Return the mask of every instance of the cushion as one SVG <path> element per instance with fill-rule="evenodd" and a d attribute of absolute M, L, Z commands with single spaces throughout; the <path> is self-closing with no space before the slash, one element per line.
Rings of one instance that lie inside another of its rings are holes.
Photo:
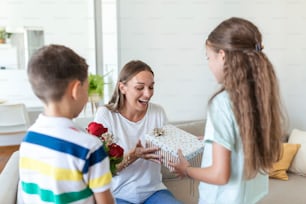
<path fill-rule="evenodd" d="M 203 136 L 204 134 L 205 124 L 205 120 L 195 120 L 195 121 L 177 122 L 172 124 L 179 128 L 196 136 Z"/>
<path fill-rule="evenodd" d="M 282 155 L 279 161 L 273 164 L 273 167 L 269 174 L 270 178 L 273 178 L 283 180 L 288 180 L 288 178 L 287 171 L 290 166 L 291 163 L 299 148 L 300 148 L 300 144 L 295 144 L 283 143 L 282 148 Z"/>
<path fill-rule="evenodd" d="M 306 131 L 299 130 L 297 129 L 293 129 L 289 137 L 288 143 L 292 143 L 301 144 L 301 146 L 295 157 L 292 162 L 291 167 L 290 165 L 289 171 L 295 173 L 299 175 L 306 176 Z"/>

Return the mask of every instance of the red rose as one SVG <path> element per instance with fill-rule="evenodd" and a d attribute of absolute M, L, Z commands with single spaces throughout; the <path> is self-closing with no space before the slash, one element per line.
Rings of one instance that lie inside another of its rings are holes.
<path fill-rule="evenodd" d="M 87 131 L 91 134 L 99 137 L 104 133 L 105 133 L 109 130 L 102 125 L 102 124 L 94 122 L 93 122 L 89 123 L 89 124 L 87 128 Z"/>
<path fill-rule="evenodd" d="M 114 138 L 112 134 L 108 133 L 108 129 L 103 126 L 102 124 L 94 122 L 90 122 L 87 128 L 86 129 L 89 133 L 98 137 L 101 141 L 103 145 L 103 147 L 109 158 L 110 164 L 110 170 L 113 176 L 117 175 L 117 171 L 116 164 L 120 163 L 123 159 L 124 151 L 122 147 L 114 143 Z"/>
<path fill-rule="evenodd" d="M 109 150 L 109 157 L 112 159 L 122 159 L 124 152 L 123 148 L 120 146 L 114 143 L 112 143 L 112 144 L 108 146 Z"/>

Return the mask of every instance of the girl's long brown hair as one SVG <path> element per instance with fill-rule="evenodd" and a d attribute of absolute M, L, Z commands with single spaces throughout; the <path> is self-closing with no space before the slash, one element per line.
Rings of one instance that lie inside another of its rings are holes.
<path fill-rule="evenodd" d="M 257 27 L 252 23 L 244 19 L 238 18 L 231 18 L 224 21 L 211 32 L 205 44 L 216 51 L 223 50 L 225 53 L 224 74 L 224 78 L 222 90 L 226 90 L 229 94 L 232 103 L 233 109 L 239 128 L 244 150 L 244 174 L 246 179 L 253 178 L 259 172 L 263 172 L 268 173 L 274 162 L 278 161 L 281 153 L 281 138 L 284 134 L 283 130 L 284 120 L 280 97 L 278 81 L 273 66 L 267 57 L 262 51 L 262 37 Z"/>

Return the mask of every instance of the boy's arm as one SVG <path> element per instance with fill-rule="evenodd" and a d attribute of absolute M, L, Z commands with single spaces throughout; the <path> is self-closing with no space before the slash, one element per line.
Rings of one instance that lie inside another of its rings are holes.
<path fill-rule="evenodd" d="M 96 193 L 94 193 L 95 201 L 96 199 L 96 204 L 115 204 L 114 199 L 112 195 L 110 190 L 105 190 L 107 191 Z"/>

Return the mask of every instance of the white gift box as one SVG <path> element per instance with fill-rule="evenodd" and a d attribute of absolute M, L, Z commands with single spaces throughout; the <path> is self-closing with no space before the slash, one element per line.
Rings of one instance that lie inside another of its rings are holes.
<path fill-rule="evenodd" d="M 204 145 L 202 141 L 201 141 L 195 136 L 185 131 L 178 128 L 173 125 L 167 125 L 158 129 L 156 128 L 146 135 L 146 147 L 158 147 L 161 149 L 155 153 L 163 156 L 162 164 L 166 167 L 171 171 L 174 169 L 168 165 L 168 161 L 178 162 L 178 149 L 181 149 L 184 156 L 189 161 L 192 166 L 200 166 L 201 162 Z"/>

